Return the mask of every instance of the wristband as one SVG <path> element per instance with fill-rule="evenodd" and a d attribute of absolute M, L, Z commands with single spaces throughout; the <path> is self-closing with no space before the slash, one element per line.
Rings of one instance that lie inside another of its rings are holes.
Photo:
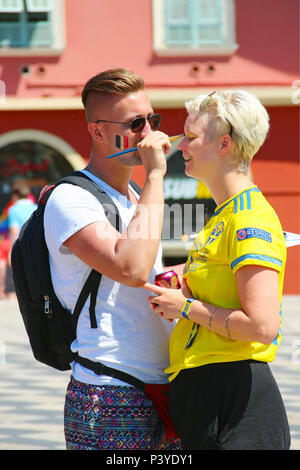
<path fill-rule="evenodd" d="M 186 319 L 189 319 L 188 316 L 189 311 L 191 307 L 192 302 L 196 299 L 193 298 L 187 298 L 181 311 L 182 316 Z"/>

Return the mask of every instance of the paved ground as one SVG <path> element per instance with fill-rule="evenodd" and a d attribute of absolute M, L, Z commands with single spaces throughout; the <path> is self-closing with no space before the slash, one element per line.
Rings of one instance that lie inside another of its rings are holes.
<path fill-rule="evenodd" d="M 16 301 L 12 300 L 0 300 L 0 450 L 65 450 L 63 430 L 63 412 L 65 391 L 69 376 L 69 372 L 58 372 L 40 364 L 33 358 Z M 292 443 L 291 449 L 300 451 L 300 297 L 284 297 L 284 338 L 281 344 L 276 360 L 271 366 L 281 391 L 286 407 L 291 429 Z"/>

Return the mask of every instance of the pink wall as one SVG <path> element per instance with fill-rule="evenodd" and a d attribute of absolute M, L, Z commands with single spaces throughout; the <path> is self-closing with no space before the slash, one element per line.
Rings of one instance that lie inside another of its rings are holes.
<path fill-rule="evenodd" d="M 111 0 L 65 0 L 66 8 L 66 50 L 58 57 L 0 57 L 0 78 L 6 82 L 8 94 L 22 96 L 41 96 L 45 94 L 56 96 L 73 96 L 79 93 L 82 86 L 91 75 L 110 67 L 123 66 L 133 69 L 144 77 L 148 86 L 155 87 L 173 86 L 230 85 L 261 85 L 265 84 L 290 85 L 299 76 L 299 0 L 290 0 L 286 2 L 279 0 L 266 0 L 236 1 L 236 20 L 237 41 L 240 47 L 232 57 L 159 57 L 154 54 L 152 48 L 152 12 L 150 0 L 114 0 L 113 7 Z M 23 64 L 31 65 L 31 73 L 25 76 L 20 75 L 20 70 Z M 191 74 L 191 69 L 195 61 L 199 66 L 199 74 Z M 211 63 L 215 64 L 215 71 L 210 74 L 206 67 Z M 38 72 L 41 63 L 46 71 L 43 75 Z"/>

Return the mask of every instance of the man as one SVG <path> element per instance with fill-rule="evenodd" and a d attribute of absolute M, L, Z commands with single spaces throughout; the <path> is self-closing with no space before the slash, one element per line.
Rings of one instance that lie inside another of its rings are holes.
<path fill-rule="evenodd" d="M 124 69 L 114 69 L 102 73 L 90 79 L 85 86 L 82 94 L 92 145 L 89 162 L 84 172 L 100 186 L 112 199 L 118 208 L 123 225 L 122 234 L 114 229 L 107 220 L 103 208 L 93 195 L 79 187 L 66 184 L 60 186 L 53 191 L 45 209 L 45 235 L 50 254 L 51 273 L 55 290 L 62 303 L 72 312 L 82 286 L 92 268 L 103 274 L 96 302 L 96 314 L 97 328 L 91 330 L 89 322 L 88 301 L 81 312 L 77 329 L 77 339 L 72 347 L 80 356 L 130 374 L 147 383 L 167 383 L 167 378 L 163 371 L 168 364 L 168 343 L 172 326 L 170 322 L 157 318 L 150 311 L 145 290 L 139 287 L 162 270 L 159 248 L 163 213 L 163 178 L 166 171 L 165 153 L 170 149 L 169 137 L 157 130 L 161 116 L 155 115 L 145 90 L 143 80 L 134 73 Z M 65 406 L 65 434 L 67 449 L 156 449 L 162 444 L 163 428 L 152 403 L 145 394 L 129 384 L 106 375 L 98 375 L 76 362 L 72 367 L 72 376 L 67 390 Z M 145 181 L 140 198 L 129 183 L 133 166 L 143 164 L 145 171 Z M 116 135 L 128 138 L 129 147 L 138 146 L 138 151 L 107 160 L 108 155 L 116 153 Z M 142 228 L 147 226 L 152 236 L 145 237 Z M 151 232 L 151 226 L 156 226 L 156 235 Z"/>

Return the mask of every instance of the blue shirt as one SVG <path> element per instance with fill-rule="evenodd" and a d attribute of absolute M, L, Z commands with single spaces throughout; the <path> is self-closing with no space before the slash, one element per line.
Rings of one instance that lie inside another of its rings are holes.
<path fill-rule="evenodd" d="M 37 205 L 28 199 L 20 199 L 9 209 L 8 214 L 8 227 L 17 226 L 21 229 L 21 228 L 31 215 L 33 211 L 37 208 Z"/>

